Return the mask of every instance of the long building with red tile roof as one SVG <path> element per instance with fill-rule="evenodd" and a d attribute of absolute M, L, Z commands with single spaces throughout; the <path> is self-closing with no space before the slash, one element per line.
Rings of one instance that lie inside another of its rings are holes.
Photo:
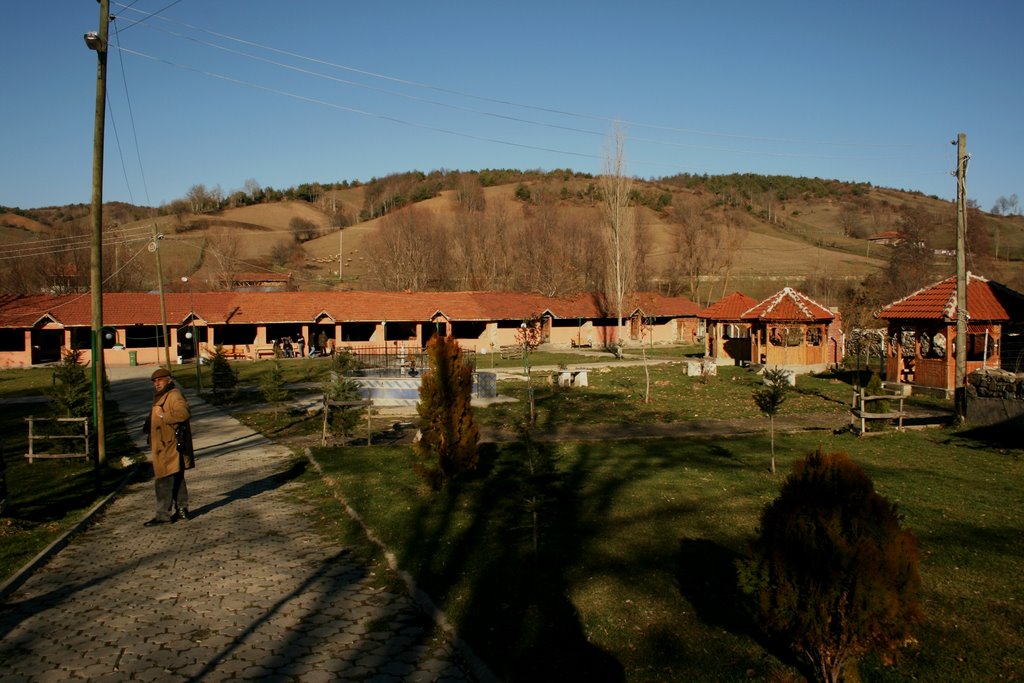
<path fill-rule="evenodd" d="M 193 358 L 192 330 L 198 334 L 200 354 L 208 355 L 218 345 L 235 357 L 255 358 L 270 354 L 274 341 L 285 337 L 318 343 L 326 338 L 334 347 L 394 344 L 419 348 L 438 332 L 456 337 L 464 348 L 485 352 L 516 343 L 515 334 L 524 321 L 534 321 L 543 328 L 543 340 L 555 346 L 610 346 L 618 339 L 617 322 L 600 295 L 585 294 L 565 299 L 515 292 L 391 292 L 341 291 L 313 292 L 242 292 L 165 293 L 162 312 L 160 296 L 153 293 L 104 293 L 103 306 L 105 358 L 111 365 L 160 362 L 161 354 Z M 92 310 L 89 295 L 7 295 L 0 297 L 0 367 L 19 367 L 55 361 L 71 348 L 90 350 Z M 653 343 L 694 342 L 697 332 L 696 314 L 700 308 L 686 298 L 640 293 L 631 298 L 624 315 L 628 335 L 622 342 Z M 163 343 L 163 325 L 167 327 L 167 344 Z"/>

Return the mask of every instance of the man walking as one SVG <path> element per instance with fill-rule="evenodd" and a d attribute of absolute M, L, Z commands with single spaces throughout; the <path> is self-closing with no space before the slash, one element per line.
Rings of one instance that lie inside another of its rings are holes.
<path fill-rule="evenodd" d="M 143 524 L 148 527 L 188 519 L 188 493 L 184 475 L 185 471 L 194 467 L 194 459 L 191 430 L 189 420 L 191 412 L 188 402 L 173 382 L 171 374 L 167 369 L 161 368 L 152 373 L 151 378 L 154 388 L 154 397 L 150 415 L 147 421 L 147 431 L 152 454 L 152 463 L 155 477 L 156 511 L 154 518 Z"/>

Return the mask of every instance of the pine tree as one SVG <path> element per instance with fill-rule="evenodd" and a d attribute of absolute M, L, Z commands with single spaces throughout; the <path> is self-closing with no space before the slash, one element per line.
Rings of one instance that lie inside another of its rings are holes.
<path fill-rule="evenodd" d="M 339 350 L 333 358 L 331 365 L 331 380 L 323 385 L 325 400 L 333 402 L 354 402 L 361 399 L 360 385 L 352 376 L 358 367 L 358 363 L 354 355 L 345 350 Z M 324 440 L 329 428 L 332 433 L 340 433 L 344 441 L 348 440 L 350 434 L 363 418 L 365 411 L 353 406 L 348 407 L 326 408 L 323 432 Z"/>
<path fill-rule="evenodd" d="M 262 375 L 260 379 L 260 387 L 265 400 L 272 406 L 275 420 L 279 417 L 280 404 L 288 398 L 289 393 L 285 385 L 285 381 L 281 364 L 279 360 L 275 358 L 271 364 L 270 370 Z"/>
<path fill-rule="evenodd" d="M 754 599 L 756 615 L 765 631 L 806 658 L 819 679 L 831 683 L 841 680 L 847 662 L 872 651 L 884 656 L 894 654 L 903 646 L 913 642 L 913 630 L 921 617 L 918 599 L 920 584 L 916 541 L 909 531 L 902 529 L 896 506 L 874 491 L 872 479 L 844 453 L 825 453 L 819 450 L 795 464 L 778 497 L 763 509 L 758 536 L 750 543 L 748 557 L 737 564 L 740 587 Z"/>
<path fill-rule="evenodd" d="M 420 438 L 414 445 L 415 470 L 435 490 L 440 490 L 448 480 L 476 468 L 478 457 L 477 447 L 480 433 L 474 422 L 471 405 L 472 385 L 472 368 L 465 360 L 455 338 L 434 337 L 427 346 L 430 369 L 422 378 L 418 406 Z"/>
<path fill-rule="evenodd" d="M 92 392 L 91 381 L 84 367 L 81 363 L 81 351 L 74 350 L 64 354 L 61 363 L 55 367 L 53 375 L 53 385 L 46 392 L 50 400 L 50 413 L 55 417 L 89 417 L 92 410 Z"/>
<path fill-rule="evenodd" d="M 214 354 L 211 359 L 211 376 L 214 396 L 218 396 L 222 393 L 229 398 L 233 396 L 237 390 L 238 378 L 237 373 L 223 352 L 222 346 L 217 345 Z"/>

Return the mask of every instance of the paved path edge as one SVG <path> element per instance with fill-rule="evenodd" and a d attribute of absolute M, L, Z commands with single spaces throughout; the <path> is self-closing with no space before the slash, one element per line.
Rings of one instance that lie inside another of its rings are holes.
<path fill-rule="evenodd" d="M 304 454 L 323 480 L 329 485 L 332 495 L 344 508 L 348 516 L 361 527 L 367 539 L 382 551 L 390 569 L 398 574 L 405 584 L 409 594 L 423 612 L 432 620 L 435 625 L 446 633 L 466 664 L 481 683 L 499 683 L 499 680 L 467 642 L 461 638 L 455 625 L 451 623 L 444 611 L 437 607 L 429 595 L 418 587 L 413 576 L 399 567 L 396 556 L 368 525 L 337 489 L 332 478 L 326 475 L 310 448 L 305 447 Z"/>
<path fill-rule="evenodd" d="M 17 590 L 38 569 L 67 545 L 73 537 L 90 525 L 98 514 L 104 509 L 120 494 L 123 489 L 139 472 L 140 465 L 136 463 L 129 468 L 127 472 L 113 490 L 91 508 L 75 523 L 55 540 L 24 565 L 12 576 L 0 585 L 0 602 L 6 600 L 7 596 Z"/>

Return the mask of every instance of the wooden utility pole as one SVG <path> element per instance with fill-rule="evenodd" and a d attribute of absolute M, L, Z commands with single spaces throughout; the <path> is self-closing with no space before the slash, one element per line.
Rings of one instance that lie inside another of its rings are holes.
<path fill-rule="evenodd" d="M 161 315 L 161 330 L 165 360 L 165 368 L 170 371 L 171 367 L 167 321 L 162 268 L 160 254 L 160 246 L 159 241 L 163 238 L 163 234 L 158 234 L 156 222 L 152 226 L 152 238 L 151 247 L 155 255 L 156 264 Z"/>
<path fill-rule="evenodd" d="M 967 296 L 968 275 L 966 269 L 966 171 L 969 158 L 966 151 L 966 133 L 960 133 L 956 142 L 957 148 L 957 166 L 956 170 L 957 190 L 956 281 L 957 310 L 955 356 L 955 403 L 957 416 L 962 422 L 966 416 L 966 377 L 968 301 Z"/>
<path fill-rule="evenodd" d="M 103 321 L 102 234 L 102 207 L 107 55 L 109 19 L 109 0 L 99 0 L 100 8 L 99 33 L 88 32 L 85 37 L 87 46 L 98 53 L 95 108 L 91 220 L 92 224 L 90 270 L 90 283 L 92 316 L 91 347 L 93 398 L 93 413 L 97 443 L 97 465 L 106 463 L 105 433 L 104 386 L 105 373 L 102 334 Z"/>

